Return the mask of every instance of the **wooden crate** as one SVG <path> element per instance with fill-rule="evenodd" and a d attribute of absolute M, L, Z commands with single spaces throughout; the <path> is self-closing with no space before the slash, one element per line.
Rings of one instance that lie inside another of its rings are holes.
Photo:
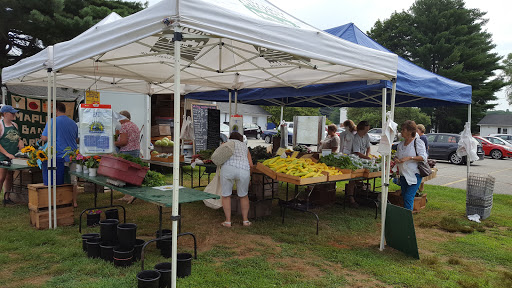
<path fill-rule="evenodd" d="M 28 184 L 29 197 L 29 201 L 28 206 L 30 210 L 37 211 L 42 208 L 48 208 L 48 188 L 42 182 L 37 184 Z M 57 185 L 56 205 L 60 205 L 71 204 L 72 202 L 73 184 L 65 184 L 63 185 Z"/>
<path fill-rule="evenodd" d="M 322 184 L 318 184 L 314 186 L 310 196 L 309 200 L 316 205 L 327 205 L 334 204 L 336 200 L 336 183 L 326 183 Z"/>
<path fill-rule="evenodd" d="M 364 175 L 363 177 L 371 179 L 374 178 L 380 178 L 382 176 L 382 172 L 381 171 L 373 172 L 368 172 L 370 171 L 365 169 Z"/>
<path fill-rule="evenodd" d="M 351 175 L 352 170 L 348 169 L 335 168 L 338 170 L 342 172 L 344 174 L 338 175 L 327 175 L 327 172 L 324 173 L 328 176 L 328 181 L 340 181 L 350 179 L 352 178 L 352 173 Z"/>
<path fill-rule="evenodd" d="M 298 176 L 286 175 L 288 174 L 282 173 L 276 173 L 277 175 L 277 180 L 280 181 L 289 183 L 297 185 L 303 185 L 316 183 L 325 182 L 327 181 L 327 176 L 324 175 L 319 177 L 302 178 Z"/>
<path fill-rule="evenodd" d="M 71 206 L 67 207 L 57 208 L 57 226 L 69 226 L 74 224 L 74 208 Z M 44 211 L 36 211 L 30 210 L 30 224 L 38 229 L 48 229 L 49 222 L 48 221 L 48 210 Z"/>
<path fill-rule="evenodd" d="M 366 169 L 355 169 L 357 170 L 352 170 L 351 174 L 352 178 L 364 177 L 364 174 Z"/>
<path fill-rule="evenodd" d="M 253 172 L 260 173 L 264 174 L 271 178 L 275 180 L 277 177 L 277 173 L 268 167 L 258 162 L 254 168 L 253 167 Z"/>
<path fill-rule="evenodd" d="M 431 175 L 422 178 L 422 183 L 426 182 L 427 181 L 431 180 L 437 177 L 437 173 L 438 169 L 437 168 L 433 168 L 431 169 L 432 171 Z"/>
<path fill-rule="evenodd" d="M 152 137 L 161 136 L 168 136 L 172 135 L 171 132 L 171 128 L 169 124 L 159 124 L 151 126 L 151 135 Z"/>
<path fill-rule="evenodd" d="M 151 161 L 166 162 L 173 162 L 173 156 L 164 158 L 161 157 L 157 157 L 152 155 L 151 157 Z M 180 159 L 179 160 L 180 162 L 184 162 L 184 155 L 180 155 Z"/>
<path fill-rule="evenodd" d="M 413 212 L 417 213 L 419 212 L 426 207 L 427 197 L 427 193 L 425 193 L 420 197 L 415 197 L 414 200 L 413 208 Z M 398 191 L 390 192 L 388 194 L 388 201 L 392 204 L 402 207 L 404 206 L 403 201 L 400 190 L 396 190 Z"/>

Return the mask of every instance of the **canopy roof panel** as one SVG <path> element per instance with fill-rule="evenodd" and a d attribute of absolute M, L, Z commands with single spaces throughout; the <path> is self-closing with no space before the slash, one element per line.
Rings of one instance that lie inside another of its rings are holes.
<path fill-rule="evenodd" d="M 397 55 L 359 46 L 319 30 L 295 18 L 264 0 L 224 0 L 220 1 L 190 0 L 184 1 L 164 0 L 131 16 L 100 24 L 71 40 L 54 45 L 53 62 L 47 52 L 42 51 L 36 59 L 29 59 L 4 69 L 2 80 L 12 85 L 18 84 L 46 86 L 46 68 L 52 68 L 58 72 L 57 79 L 59 86 L 87 89 L 126 91 L 152 94 L 157 93 L 171 92 L 174 79 L 174 49 L 173 45 L 174 27 L 179 26 L 183 29 L 182 55 L 180 60 L 182 89 L 184 93 L 211 90 L 285 86 L 299 88 L 312 84 L 354 81 L 372 79 L 380 80 L 391 79 L 396 76 Z M 28 65 L 30 69 L 17 70 L 22 65 Z"/>
<path fill-rule="evenodd" d="M 238 102 L 249 104 L 295 106 L 312 107 L 322 106 L 331 107 L 364 107 L 381 106 L 382 88 L 391 88 L 393 84 L 389 81 L 356 81 L 358 82 L 312 85 L 300 89 L 288 88 L 256 89 L 245 89 L 238 92 Z M 471 104 L 471 86 L 457 82 L 430 72 L 404 59 L 399 57 L 398 61 L 396 105 L 406 107 L 426 107 L 467 104 Z M 328 32 L 351 42 L 380 51 L 389 51 L 366 35 L 352 23 L 326 30 Z M 228 94 L 225 90 L 205 93 L 194 93 L 187 95 L 187 98 L 196 99 L 208 99 L 216 101 L 228 101 Z M 390 103 L 390 95 L 388 95 L 388 103 Z"/>

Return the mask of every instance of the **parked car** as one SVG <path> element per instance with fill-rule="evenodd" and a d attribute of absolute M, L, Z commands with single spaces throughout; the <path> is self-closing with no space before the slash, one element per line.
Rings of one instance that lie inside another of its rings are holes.
<path fill-rule="evenodd" d="M 503 146 L 512 147 L 512 143 L 509 142 L 501 138 L 489 136 L 485 136 L 481 137 L 484 138 L 488 140 L 490 142 L 494 144 L 503 145 Z"/>
<path fill-rule="evenodd" d="M 220 139 L 221 143 L 227 142 L 227 141 L 229 138 L 229 125 L 221 123 L 220 126 Z M 243 142 L 246 144 L 248 144 L 247 136 L 243 135 Z"/>
<path fill-rule="evenodd" d="M 512 157 L 512 147 L 507 146 L 494 143 L 492 141 L 494 137 L 486 137 L 474 136 L 474 137 L 482 146 L 484 152 L 486 156 L 490 156 L 495 159 L 501 159 L 504 157 Z M 490 140 L 486 138 L 491 138 L 491 140 Z M 501 141 L 500 137 L 495 139 L 500 139 Z"/>
<path fill-rule="evenodd" d="M 262 131 L 261 127 L 256 124 L 252 123 L 245 123 L 243 124 L 244 134 L 245 136 L 254 138 L 259 139 L 261 138 Z"/>
<path fill-rule="evenodd" d="M 370 143 L 373 145 L 379 144 L 381 139 L 382 129 L 383 128 L 373 128 L 369 130 L 368 133 L 370 139 Z"/>
<path fill-rule="evenodd" d="M 510 134 L 490 134 L 489 136 L 493 137 L 497 137 L 507 141 L 510 143 L 512 143 L 512 135 Z"/>
<path fill-rule="evenodd" d="M 457 134 L 441 133 L 431 133 L 427 135 L 429 151 L 429 158 L 439 160 L 447 160 L 454 164 L 466 164 L 466 157 L 459 157 L 456 152 L 458 146 L 458 142 L 461 136 Z M 481 161 L 484 157 L 484 152 L 481 145 L 479 144 L 477 149 L 477 153 Z"/>
<path fill-rule="evenodd" d="M 275 129 L 271 129 L 273 130 L 264 130 L 261 135 L 261 138 L 263 138 L 266 144 L 267 143 L 272 143 L 272 139 L 273 135 L 275 135 L 279 132 Z M 293 137 L 293 131 L 288 130 L 288 141 L 289 145 L 292 145 Z"/>

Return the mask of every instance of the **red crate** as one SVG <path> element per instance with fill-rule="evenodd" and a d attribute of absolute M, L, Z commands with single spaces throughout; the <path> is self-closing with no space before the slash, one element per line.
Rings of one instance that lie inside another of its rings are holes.
<path fill-rule="evenodd" d="M 149 168 L 147 167 L 143 167 L 137 164 L 127 160 L 121 158 L 108 155 L 103 155 L 101 159 L 100 165 L 97 172 L 100 175 L 123 181 L 130 184 L 141 186 L 144 179 Z"/>

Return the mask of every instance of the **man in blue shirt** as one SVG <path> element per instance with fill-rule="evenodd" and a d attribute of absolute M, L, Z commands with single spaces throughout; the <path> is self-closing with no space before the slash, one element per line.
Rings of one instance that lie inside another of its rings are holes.
<path fill-rule="evenodd" d="M 69 156 L 63 157 L 66 152 L 64 151 L 68 146 L 73 150 L 77 149 L 78 127 L 76 123 L 66 115 L 66 107 L 62 102 L 57 102 L 56 109 L 56 149 L 57 161 L 60 161 L 64 157 L 64 162 L 66 162 L 67 171 L 65 173 L 69 174 L 69 160 L 70 162 Z M 77 200 L 76 202 L 77 192 L 76 177 L 72 177 L 71 181 L 73 185 L 73 201 L 74 207 L 77 207 Z M 48 121 L 42 134 L 41 140 L 44 142 L 48 141 Z"/>

